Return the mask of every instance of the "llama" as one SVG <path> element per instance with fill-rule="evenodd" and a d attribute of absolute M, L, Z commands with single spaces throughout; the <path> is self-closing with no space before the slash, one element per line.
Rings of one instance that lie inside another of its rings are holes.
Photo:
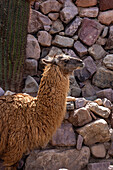
<path fill-rule="evenodd" d="M 4 96 L 0 97 L 0 157 L 4 162 L 6 169 L 16 169 L 16 163 L 21 159 L 23 154 L 29 151 L 45 147 L 57 129 L 60 125 L 65 115 L 66 107 L 66 98 L 69 87 L 69 76 L 75 69 L 82 68 L 84 64 L 83 64 L 82 60 L 63 54 L 50 59 L 43 59 L 42 61 L 46 64 L 42 79 L 40 85 L 37 97 L 32 97 L 26 94 L 22 94 L 20 93 L 9 96 Z M 70 98 L 67 100 L 71 100 Z M 74 100 L 74 98 L 71 99 Z"/>

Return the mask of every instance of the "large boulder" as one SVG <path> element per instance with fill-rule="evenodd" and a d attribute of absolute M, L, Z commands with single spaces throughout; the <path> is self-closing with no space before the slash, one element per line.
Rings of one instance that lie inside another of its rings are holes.
<path fill-rule="evenodd" d="M 95 6 L 97 4 L 97 0 L 77 0 L 76 3 L 76 5 L 82 7 L 86 7 Z"/>
<path fill-rule="evenodd" d="M 84 56 L 85 54 L 86 56 L 88 52 L 86 47 L 79 41 L 76 41 L 74 44 L 74 48 L 76 52 L 77 52 L 80 57 Z"/>
<path fill-rule="evenodd" d="M 76 141 L 75 134 L 73 129 L 72 124 L 68 123 L 62 123 L 61 127 L 57 129 L 56 133 L 53 135 L 51 142 L 52 146 L 74 146 L 76 145 Z"/>
<path fill-rule="evenodd" d="M 52 23 L 50 19 L 48 17 L 37 11 L 32 9 L 31 11 L 28 27 L 28 32 L 30 33 L 34 33 L 40 30 L 41 29 L 42 29 L 46 26 L 50 26 Z"/>
<path fill-rule="evenodd" d="M 45 1 L 40 4 L 40 8 L 41 10 L 44 14 L 48 14 L 50 12 L 59 12 L 61 7 L 62 7 L 62 4 L 55 0 L 54 1 L 52 0 L 48 0 L 46 1 Z"/>
<path fill-rule="evenodd" d="M 75 106 L 76 110 L 77 109 L 85 106 L 87 102 L 88 101 L 84 98 L 79 98 L 81 97 L 77 98 L 76 97 Z"/>
<path fill-rule="evenodd" d="M 102 67 L 98 68 L 98 69 L 96 73 L 93 78 L 93 84 L 97 86 L 97 87 L 104 88 L 112 88 L 113 86 L 113 71 L 111 71 L 103 67 Z"/>
<path fill-rule="evenodd" d="M 39 31 L 37 35 L 38 39 L 38 42 L 43 46 L 48 46 L 46 47 L 51 46 L 52 38 L 52 36 L 46 31 Z"/>
<path fill-rule="evenodd" d="M 83 60 L 83 61 L 85 64 L 85 66 L 87 70 L 90 74 L 91 77 L 95 72 L 96 72 L 97 68 L 95 63 L 91 56 L 88 56 L 88 57 Z"/>
<path fill-rule="evenodd" d="M 88 17 L 93 18 L 97 17 L 99 11 L 98 7 L 92 7 L 90 8 L 79 8 L 79 16 L 82 17 Z"/>
<path fill-rule="evenodd" d="M 103 100 L 102 98 L 102 103 L 104 107 L 106 107 L 110 109 L 112 108 L 112 104 L 111 101 L 106 98 L 104 98 Z"/>
<path fill-rule="evenodd" d="M 101 90 L 97 92 L 96 93 L 97 97 L 101 98 L 103 98 L 101 99 L 106 98 L 112 102 L 113 102 L 113 90 L 110 88 L 102 90 Z"/>
<path fill-rule="evenodd" d="M 56 35 L 54 40 L 52 42 L 53 45 L 55 45 L 59 47 L 69 47 L 69 48 L 73 46 L 74 40 L 71 38 L 63 36 L 57 35 Z"/>
<path fill-rule="evenodd" d="M 87 108 L 83 107 L 81 108 L 80 108 L 74 111 L 74 113 L 70 115 L 69 120 L 69 122 L 73 124 L 73 125 L 77 127 L 78 126 L 82 126 L 92 121 L 92 118 Z"/>
<path fill-rule="evenodd" d="M 104 144 L 96 144 L 92 146 L 91 147 L 91 152 L 94 157 L 99 158 L 104 158 L 106 155 L 106 150 Z"/>
<path fill-rule="evenodd" d="M 40 58 L 40 54 L 41 50 L 38 42 L 36 38 L 32 35 L 28 34 L 27 39 L 26 54 L 26 58 L 32 58 L 38 60 Z"/>
<path fill-rule="evenodd" d="M 88 147 L 84 147 L 79 151 L 75 149 L 70 149 L 62 151 L 60 150 L 54 149 L 54 150 L 38 151 L 32 152 L 28 158 L 27 159 L 25 167 L 25 170 L 32 170 L 30 169 L 36 170 L 40 170 L 45 169 L 50 170 L 52 169 L 57 170 L 61 168 L 64 168 L 74 170 L 80 170 L 84 168 L 88 163 L 90 155 L 90 149 Z"/>
<path fill-rule="evenodd" d="M 59 15 L 59 13 L 49 13 L 48 16 L 50 19 L 54 21 L 58 19 Z"/>
<path fill-rule="evenodd" d="M 106 142 L 110 140 L 110 135 L 111 137 L 109 130 L 109 128 L 107 122 L 103 119 L 99 119 L 86 125 L 82 127 L 77 129 L 76 131 L 82 136 L 83 136 L 84 140 L 84 144 L 87 145 L 92 145 L 99 142 L 99 143 Z"/>
<path fill-rule="evenodd" d="M 64 28 L 64 27 L 61 21 L 62 20 L 57 19 L 57 20 L 53 22 L 51 28 L 49 32 L 51 34 L 55 34 L 65 29 Z"/>
<path fill-rule="evenodd" d="M 77 31 L 79 26 L 80 26 L 81 22 L 82 19 L 80 17 L 76 17 L 71 23 L 66 26 L 65 31 L 65 35 L 69 36 L 73 36 Z"/>
<path fill-rule="evenodd" d="M 37 70 L 38 62 L 34 59 L 26 59 L 25 62 L 25 75 L 29 75 L 32 76 L 37 75 Z"/>
<path fill-rule="evenodd" d="M 113 0 L 99 0 L 99 2 L 100 10 L 104 11 L 109 9 L 113 9 Z"/>
<path fill-rule="evenodd" d="M 87 97 L 96 96 L 96 89 L 94 88 L 89 80 L 87 80 L 84 82 L 84 86 L 82 88 L 82 95 L 83 97 Z"/>
<path fill-rule="evenodd" d="M 60 17 L 63 22 L 67 24 L 68 23 L 78 14 L 78 8 L 70 1 L 66 0 L 64 3 L 64 7 L 60 12 Z"/>
<path fill-rule="evenodd" d="M 82 22 L 81 28 L 80 29 L 78 33 L 78 35 L 81 41 L 87 45 L 90 46 L 94 44 L 98 38 L 103 28 L 103 27 L 100 23 L 95 20 L 86 18 L 84 18 Z"/>
<path fill-rule="evenodd" d="M 91 56 L 94 56 L 92 57 L 96 60 L 98 60 L 102 58 L 106 55 L 106 51 L 103 49 L 101 45 L 95 44 L 89 48 L 88 51 Z"/>
<path fill-rule="evenodd" d="M 113 16 L 112 18 L 113 14 L 113 10 L 109 10 L 109 11 L 100 12 L 98 18 L 99 22 L 100 22 L 105 25 L 111 25 L 109 24 L 113 23 Z"/>
<path fill-rule="evenodd" d="M 87 107 L 93 112 L 97 115 L 98 115 L 103 118 L 108 118 L 111 112 L 110 109 L 103 106 L 99 106 L 97 103 L 93 102 L 89 103 L 88 103 Z"/>
<path fill-rule="evenodd" d="M 27 76 L 27 78 L 25 82 L 25 88 L 23 90 L 24 93 L 29 93 L 27 94 L 32 93 L 38 92 L 38 84 L 33 77 L 29 76 Z"/>

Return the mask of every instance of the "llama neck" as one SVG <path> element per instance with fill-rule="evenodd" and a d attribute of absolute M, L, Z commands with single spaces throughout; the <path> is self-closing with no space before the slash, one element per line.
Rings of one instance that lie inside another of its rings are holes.
<path fill-rule="evenodd" d="M 69 87 L 69 79 L 68 75 L 64 76 L 61 72 L 58 66 L 52 65 L 54 66 L 47 66 L 44 71 L 43 77 L 42 77 L 38 93 L 37 100 L 37 113 L 39 116 L 37 117 L 40 117 L 42 124 L 42 128 L 44 128 L 43 130 L 46 135 L 46 137 L 51 138 L 51 137 L 56 130 L 60 125 L 64 117 L 66 108 L 66 98 Z"/>
<path fill-rule="evenodd" d="M 41 80 L 40 87 L 39 87 L 37 104 L 38 108 L 43 108 L 43 113 L 44 115 L 44 111 L 47 107 L 47 110 L 52 109 L 53 112 L 53 106 L 55 106 L 55 111 L 57 111 L 57 107 L 65 106 L 64 103 L 66 100 L 67 93 L 69 88 L 69 79 L 68 75 L 63 75 L 58 66 L 53 65 L 51 66 L 47 66 L 44 71 L 43 76 Z"/>

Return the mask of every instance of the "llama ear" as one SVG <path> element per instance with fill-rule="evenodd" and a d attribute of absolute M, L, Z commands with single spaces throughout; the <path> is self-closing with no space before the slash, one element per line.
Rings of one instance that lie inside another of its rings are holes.
<path fill-rule="evenodd" d="M 54 63 L 53 60 L 55 59 L 46 59 L 44 58 L 41 60 L 44 65 L 45 63 L 45 65 Z"/>

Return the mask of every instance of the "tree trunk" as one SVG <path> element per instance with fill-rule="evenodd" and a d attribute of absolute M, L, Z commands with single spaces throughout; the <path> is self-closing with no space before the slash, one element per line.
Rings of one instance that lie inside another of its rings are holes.
<path fill-rule="evenodd" d="M 29 17 L 30 3 L 25 0 L 0 0 L 0 86 L 5 90 L 10 90 L 18 92 L 20 91 L 23 76 L 23 72 L 24 64 L 26 54 L 26 50 L 27 30 Z"/>

